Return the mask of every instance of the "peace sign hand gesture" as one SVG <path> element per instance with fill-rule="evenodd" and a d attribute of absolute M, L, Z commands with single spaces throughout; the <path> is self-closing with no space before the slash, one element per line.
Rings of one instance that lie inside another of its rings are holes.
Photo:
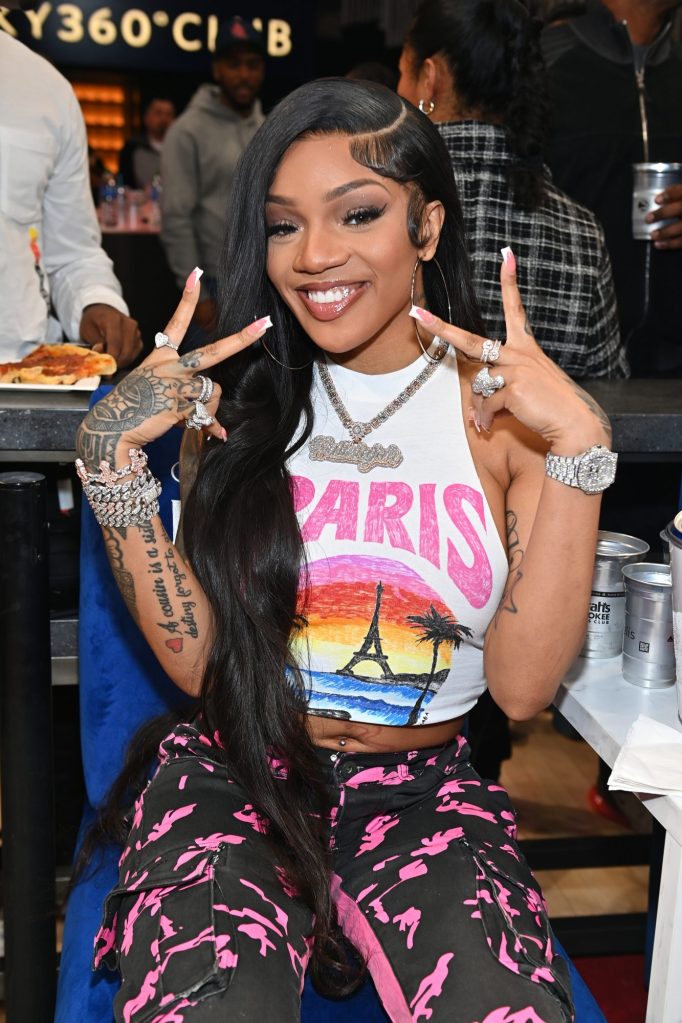
<path fill-rule="evenodd" d="M 235 334 L 180 356 L 177 350 L 187 331 L 200 295 L 199 280 L 201 272 L 197 267 L 189 276 L 180 302 L 163 332 L 161 345 L 119 383 L 112 392 L 93 407 L 79 429 L 77 437 L 78 455 L 90 469 L 105 461 L 117 467 L 128 464 L 130 447 L 142 447 L 166 433 L 172 427 L 183 422 L 225 441 L 227 435 L 216 419 L 220 396 L 220 387 L 201 374 L 213 366 L 238 353 L 261 337 L 271 324 L 268 316 L 256 321 Z"/>
<path fill-rule="evenodd" d="M 483 362 L 495 360 L 492 372 L 492 387 L 484 388 L 486 394 L 472 393 L 475 426 L 490 431 L 496 415 L 509 413 L 531 430 L 541 435 L 554 453 L 575 455 L 586 447 L 596 444 L 610 445 L 611 433 L 608 417 L 594 400 L 562 371 L 542 350 L 534 339 L 521 299 L 516 279 L 516 261 L 511 249 L 504 249 L 500 277 L 507 336 L 504 342 L 497 344 L 445 322 L 424 309 L 413 307 L 411 314 L 433 334 L 448 342 L 470 359 Z M 486 380 L 489 370 L 485 365 L 481 372 Z"/>

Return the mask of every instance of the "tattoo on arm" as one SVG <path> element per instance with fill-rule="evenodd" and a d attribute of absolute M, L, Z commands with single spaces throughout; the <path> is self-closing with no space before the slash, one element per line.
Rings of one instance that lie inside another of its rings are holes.
<path fill-rule="evenodd" d="M 593 413 L 597 418 L 607 434 L 610 443 L 613 436 L 610 421 L 608 417 L 604 411 L 591 395 L 573 381 L 571 380 L 572 387 L 577 395 L 583 402 Z"/>
<path fill-rule="evenodd" d="M 507 547 L 508 552 L 509 572 L 502 596 L 493 620 L 494 627 L 497 629 L 502 613 L 506 611 L 511 614 L 518 614 L 518 609 L 514 599 L 514 591 L 523 577 L 522 564 L 524 556 L 524 551 L 520 545 L 520 538 L 518 532 L 518 520 L 515 512 L 509 508 L 506 513 Z"/>
<path fill-rule="evenodd" d="M 126 540 L 127 527 L 119 527 L 115 529 L 111 527 L 103 527 L 104 541 L 112 572 L 127 608 L 135 621 L 139 626 L 139 615 L 136 600 L 134 580 L 133 575 L 124 566 L 124 557 L 119 538 Z"/>
<path fill-rule="evenodd" d="M 180 654 L 183 649 L 185 636 L 195 640 L 200 636 L 195 614 L 197 603 L 193 598 L 193 590 L 187 583 L 187 574 L 178 563 L 177 554 L 164 530 L 158 538 L 154 525 L 150 522 L 139 527 L 145 544 L 146 570 L 152 580 L 151 587 L 163 621 L 157 622 L 158 627 L 169 635 L 163 643 L 173 653 Z M 124 553 L 120 540 L 127 540 L 128 527 L 103 527 L 104 539 L 113 575 L 128 609 L 139 627 L 140 619 L 134 576 L 125 568 Z M 171 593 L 164 577 L 164 567 L 172 573 L 173 584 Z"/>

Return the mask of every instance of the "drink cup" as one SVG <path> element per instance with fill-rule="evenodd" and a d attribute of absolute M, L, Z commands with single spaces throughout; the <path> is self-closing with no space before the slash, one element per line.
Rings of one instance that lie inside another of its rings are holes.
<path fill-rule="evenodd" d="M 642 561 L 649 549 L 649 545 L 643 540 L 624 534 L 599 530 L 587 631 L 581 655 L 592 658 L 606 658 L 616 656 L 622 652 L 625 609 L 625 590 L 622 571 L 627 564 Z"/>
<path fill-rule="evenodd" d="M 627 564 L 623 570 L 626 592 L 623 650 L 623 675 L 626 680 L 647 689 L 665 688 L 675 683 L 675 659 L 672 628 L 672 595 L 671 570 L 669 565 L 648 563 Z"/>
<path fill-rule="evenodd" d="M 674 644 L 676 667 L 678 715 L 682 721 L 682 512 L 680 512 L 668 526 L 668 537 L 670 545 L 672 589 L 672 607 Z"/>
<path fill-rule="evenodd" d="M 658 210 L 660 205 L 655 202 L 655 197 L 669 185 L 682 183 L 682 163 L 639 163 L 633 165 L 634 177 L 632 215 L 633 238 L 637 240 L 650 240 L 653 232 L 675 222 L 675 220 L 666 220 L 649 223 L 645 221 L 646 214 Z"/>

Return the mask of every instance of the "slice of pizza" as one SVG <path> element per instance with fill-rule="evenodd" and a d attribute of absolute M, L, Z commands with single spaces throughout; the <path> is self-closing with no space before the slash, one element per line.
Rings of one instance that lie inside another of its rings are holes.
<path fill-rule="evenodd" d="M 10 383 L 71 385 L 82 379 L 95 376 L 112 375 L 118 367 L 113 357 L 105 353 L 94 352 L 89 348 L 69 343 L 40 345 L 18 362 L 0 364 L 0 383 Z"/>

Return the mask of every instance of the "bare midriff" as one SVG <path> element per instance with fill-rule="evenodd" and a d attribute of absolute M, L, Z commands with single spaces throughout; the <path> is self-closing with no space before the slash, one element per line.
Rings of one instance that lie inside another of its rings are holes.
<path fill-rule="evenodd" d="M 460 733 L 464 720 L 464 716 L 433 724 L 410 726 L 389 726 L 333 719 L 310 714 L 307 719 L 309 732 L 315 745 L 337 751 L 377 753 L 396 752 L 438 746 L 453 740 Z"/>

